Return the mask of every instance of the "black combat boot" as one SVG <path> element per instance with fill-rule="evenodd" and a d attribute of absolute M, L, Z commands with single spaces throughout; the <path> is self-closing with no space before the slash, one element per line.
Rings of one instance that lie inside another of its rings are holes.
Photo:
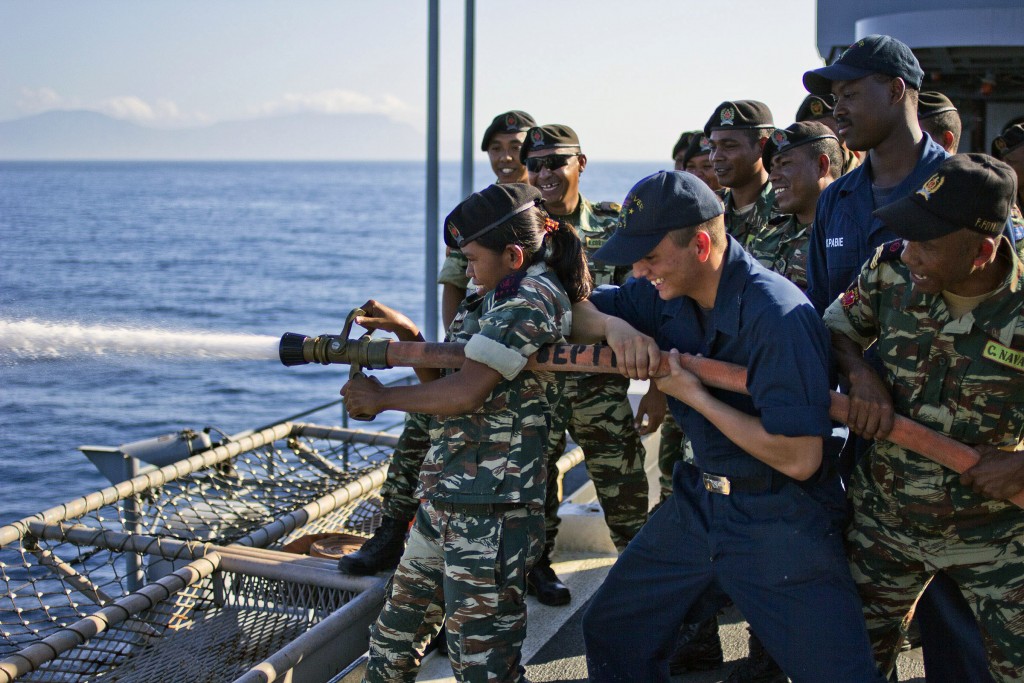
<path fill-rule="evenodd" d="M 342 573 L 356 575 L 367 575 L 396 568 L 404 550 L 406 535 L 409 524 L 408 520 L 401 520 L 384 516 L 374 534 L 360 549 L 339 559 L 338 568 Z"/>
<path fill-rule="evenodd" d="M 789 683 L 789 679 L 766 650 L 760 640 L 751 632 L 749 636 L 749 656 L 734 669 L 726 680 L 726 683 Z"/>
<path fill-rule="evenodd" d="M 571 597 L 569 589 L 559 579 L 551 567 L 550 559 L 545 553 L 527 575 L 527 592 L 531 595 L 535 595 L 540 603 L 551 606 L 560 606 L 569 604 Z"/>
<path fill-rule="evenodd" d="M 670 673 L 675 676 L 687 672 L 708 671 L 721 667 L 724 661 L 717 617 L 717 615 L 697 624 L 685 624 L 680 631 L 675 648 L 669 660 Z"/>

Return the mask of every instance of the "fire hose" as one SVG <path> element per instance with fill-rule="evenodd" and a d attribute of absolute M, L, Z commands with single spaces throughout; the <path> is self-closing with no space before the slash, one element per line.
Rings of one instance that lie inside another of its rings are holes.
<path fill-rule="evenodd" d="M 323 335 L 312 338 L 297 333 L 287 333 L 282 336 L 279 350 L 282 363 L 288 366 L 310 363 L 331 364 L 345 364 L 372 369 L 385 369 L 395 367 L 460 368 L 465 360 L 464 345 L 457 343 L 403 342 L 365 336 L 358 340 L 348 339 L 351 316 L 342 335 Z M 958 473 L 962 473 L 975 465 L 981 458 L 974 449 L 930 429 L 910 419 L 896 415 L 893 426 L 886 440 L 919 454 Z M 525 370 L 619 374 L 617 360 L 611 348 L 604 345 L 556 344 L 543 347 L 529 359 Z M 739 393 L 749 393 L 746 386 L 746 368 L 737 365 L 687 354 L 680 354 L 680 365 L 695 375 L 707 386 Z M 844 423 L 849 413 L 849 397 L 833 391 L 831 395 L 830 417 Z M 667 354 L 654 376 L 664 376 L 670 373 Z M 1008 499 L 1024 509 L 1024 490 Z"/>

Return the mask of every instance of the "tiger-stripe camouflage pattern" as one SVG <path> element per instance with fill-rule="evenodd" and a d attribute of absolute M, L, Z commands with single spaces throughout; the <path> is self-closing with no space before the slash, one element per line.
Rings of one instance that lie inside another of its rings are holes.
<path fill-rule="evenodd" d="M 469 285 L 469 279 L 467 275 L 468 260 L 465 256 L 459 249 L 449 248 L 448 252 L 439 271 L 437 282 L 439 284 L 450 284 L 462 290 L 467 290 Z"/>
<path fill-rule="evenodd" d="M 742 215 L 738 214 L 731 189 L 725 188 L 719 191 L 725 208 L 724 218 L 727 233 L 733 236 L 744 248 L 749 250 L 750 243 L 768 224 L 773 217 L 777 216 L 774 193 L 771 182 L 766 182 L 761 190 L 752 210 Z"/>
<path fill-rule="evenodd" d="M 414 681 L 427 643 L 439 632 L 444 613 L 439 606 L 444 603 L 448 614 L 445 623 L 448 652 L 457 681 L 477 682 L 522 682 L 521 647 L 526 634 L 525 577 L 541 553 L 544 516 L 538 507 L 519 507 L 490 514 L 466 514 L 425 503 L 418 512 L 400 565 L 390 583 L 386 605 L 370 633 L 370 655 L 364 680 L 372 683 Z"/>
<path fill-rule="evenodd" d="M 421 468 L 417 497 L 450 502 L 477 503 L 515 503 L 544 505 L 547 471 L 543 455 L 548 438 L 552 401 L 561 396 L 565 373 L 519 372 L 528 357 L 543 345 L 563 342 L 571 327 L 571 305 L 556 276 L 542 263 L 530 267 L 515 296 L 497 301 L 493 290 L 484 297 L 476 331 L 460 322 L 461 306 L 448 336 L 450 341 L 466 343 L 466 357 L 493 367 L 505 376 L 477 412 L 430 422 L 431 445 Z M 519 366 L 512 371 L 505 365 L 511 359 Z"/>
<path fill-rule="evenodd" d="M 810 225 L 799 225 L 795 215 L 773 217 L 751 240 L 747 250 L 759 263 L 769 269 L 782 275 L 795 284 L 804 292 L 807 288 L 807 261 L 808 257 L 807 246 L 810 234 Z"/>
<path fill-rule="evenodd" d="M 621 552 L 647 520 L 649 488 L 644 467 L 645 450 L 635 426 L 633 413 L 628 398 L 629 378 L 613 375 L 584 375 L 572 373 L 567 379 L 562 401 L 554 416 L 553 427 L 548 445 L 549 465 L 549 491 L 557 494 L 555 463 L 566 448 L 566 429 L 583 451 L 585 467 L 595 487 L 613 543 Z M 557 499 L 549 495 L 546 507 L 546 553 L 551 554 L 557 533 Z"/>
<path fill-rule="evenodd" d="M 406 418 L 402 433 L 392 455 L 385 481 L 381 488 L 382 512 L 385 516 L 405 522 L 411 522 L 420 503 L 416 493 L 422 464 L 431 444 L 429 429 L 432 417 L 424 414 L 408 413 Z M 469 296 L 460 306 L 446 336 L 446 340 L 451 340 L 457 335 L 472 335 L 479 331 L 479 315 L 483 302 L 482 298 L 474 294 Z M 453 250 L 453 254 L 457 253 L 464 259 L 460 252 Z"/>
<path fill-rule="evenodd" d="M 412 521 L 419 505 L 419 499 L 415 496 L 421 465 L 430 446 L 429 425 L 431 418 L 428 414 L 408 413 L 398 442 L 391 456 L 385 481 L 380 490 L 382 502 L 382 512 L 384 516 L 405 522 Z"/>
<path fill-rule="evenodd" d="M 558 525 L 557 470 L 555 464 L 566 448 L 566 429 L 583 451 L 588 474 L 593 482 L 615 545 L 621 550 L 636 534 L 647 518 L 648 490 L 644 468 L 644 449 L 633 420 L 632 410 L 628 400 L 628 378 L 612 375 L 590 375 L 573 373 L 567 379 L 561 410 L 556 413 L 548 448 L 548 499 L 545 506 L 547 542 L 544 549 L 547 556 L 553 548 Z M 620 205 L 612 202 L 593 203 L 581 196 L 576 210 L 571 215 L 558 217 L 576 228 L 584 247 L 595 286 L 624 283 L 631 275 L 631 267 L 612 266 L 595 260 L 591 257 L 613 234 L 618 224 Z"/>
<path fill-rule="evenodd" d="M 852 572 L 862 596 L 869 631 L 880 666 L 892 668 L 900 644 L 899 621 L 909 612 L 925 581 L 941 568 L 962 587 L 979 620 L 988 651 L 991 673 L 999 681 L 1024 679 L 1024 531 L 1024 513 L 1009 502 L 985 498 L 959 483 L 957 474 L 888 441 L 873 444 L 851 482 L 854 516 L 848 535 Z M 998 256 L 1011 262 L 1011 274 L 993 294 L 965 316 L 953 321 L 942 297 L 913 291 L 909 271 L 899 258 L 903 245 L 897 241 L 881 246 L 861 272 L 857 282 L 825 311 L 827 327 L 858 342 L 863 349 L 876 342 L 896 412 L 968 445 L 989 444 L 1011 452 L 1024 448 L 1024 268 L 1006 239 L 1002 239 Z"/>
<path fill-rule="evenodd" d="M 466 343 L 466 357 L 498 370 L 503 378 L 475 413 L 430 420 L 431 445 L 422 466 L 417 496 L 427 500 L 420 507 L 404 554 L 393 579 L 383 611 L 371 631 L 370 655 L 364 681 L 413 681 L 426 644 L 439 629 L 443 611 L 452 668 L 459 681 L 522 681 L 520 650 L 526 627 L 526 576 L 543 548 L 543 505 L 547 478 L 545 451 L 550 417 L 565 381 L 556 373 L 522 372 L 527 357 L 544 344 L 562 342 L 571 326 L 571 306 L 556 276 L 541 263 L 530 267 L 514 294 L 498 300 L 493 291 L 483 297 L 467 296 L 450 328 L 447 340 Z M 476 332 L 471 332 L 466 316 L 478 309 Z"/>

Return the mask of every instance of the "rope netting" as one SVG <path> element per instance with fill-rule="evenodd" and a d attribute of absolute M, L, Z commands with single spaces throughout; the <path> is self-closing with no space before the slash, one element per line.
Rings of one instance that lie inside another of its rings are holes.
<path fill-rule="evenodd" d="M 190 458 L 0 528 L 0 681 L 87 681 L 232 680 L 351 600 L 366 585 L 337 573 L 329 562 L 275 551 L 309 531 L 340 531 L 368 536 L 380 518 L 370 494 L 379 486 L 396 437 L 390 434 L 302 424 L 282 423 L 229 441 Z"/>

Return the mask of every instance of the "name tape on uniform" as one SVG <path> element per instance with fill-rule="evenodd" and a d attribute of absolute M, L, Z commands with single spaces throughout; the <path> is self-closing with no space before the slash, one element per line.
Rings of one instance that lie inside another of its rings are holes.
<path fill-rule="evenodd" d="M 989 341 L 985 346 L 983 350 L 983 355 L 987 358 L 998 363 L 1015 369 L 1024 372 L 1024 352 L 1015 350 L 1000 344 L 994 341 Z"/>

